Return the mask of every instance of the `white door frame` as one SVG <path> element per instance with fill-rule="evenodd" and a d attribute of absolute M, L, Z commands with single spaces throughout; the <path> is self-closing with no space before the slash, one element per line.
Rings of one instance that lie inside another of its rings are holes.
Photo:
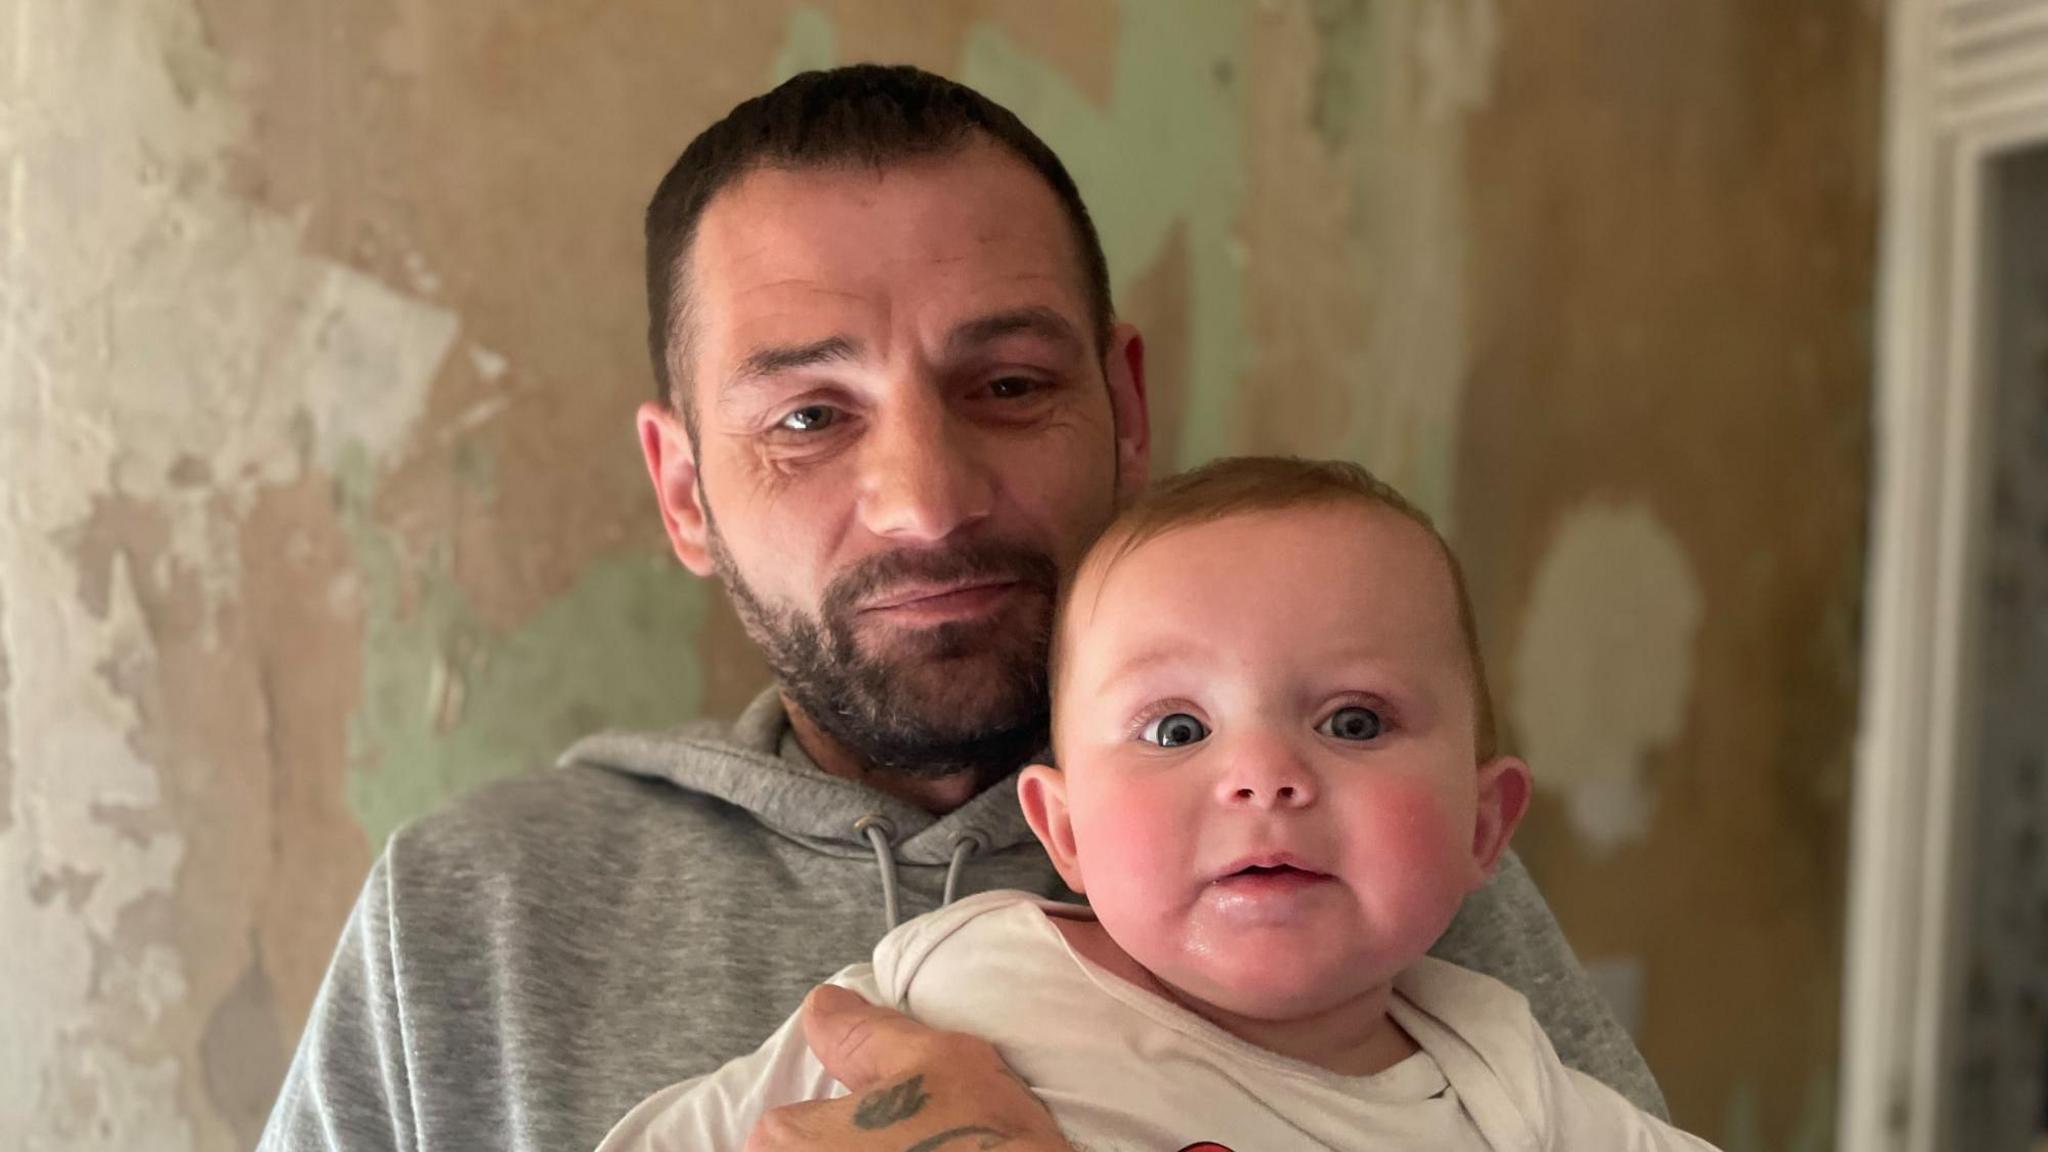
<path fill-rule="evenodd" d="M 1959 988 L 1959 892 L 1968 881 L 1955 837 L 1971 799 L 1969 729 L 1989 467 L 1986 428 L 1994 396 L 1988 374 L 1984 213 L 1991 166 L 2008 153 L 2048 144 L 2048 0 L 1891 0 L 1889 12 L 1884 174 L 1876 348 L 1874 480 L 1845 958 L 1839 1148 L 1844 1152 L 1944 1152 L 1947 1059 Z"/>

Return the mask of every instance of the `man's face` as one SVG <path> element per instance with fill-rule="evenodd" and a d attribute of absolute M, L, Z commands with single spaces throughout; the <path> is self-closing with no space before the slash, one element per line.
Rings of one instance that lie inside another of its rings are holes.
<path fill-rule="evenodd" d="M 697 573 L 717 572 L 793 704 L 871 767 L 928 774 L 1009 768 L 1043 739 L 1045 641 L 1056 581 L 1146 475 L 1140 344 L 1127 328 L 1098 349 L 1075 243 L 1055 195 L 1029 167 L 994 146 L 977 143 L 950 155 L 893 167 L 755 171 L 718 195 L 703 215 L 687 268 L 689 308 L 674 374 L 686 383 L 698 430 L 693 442 L 658 405 L 642 410 L 641 435 L 677 554 Z"/>
<path fill-rule="evenodd" d="M 1394 512 L 1352 504 L 1245 513 L 1165 532 L 1106 568 L 1088 567 L 1070 605 L 1056 718 L 1061 769 L 1030 768 L 1023 783 L 1025 810 L 1070 885 L 1083 892 L 1116 944 L 1171 988 L 1232 1015 L 1263 1020 L 1299 1019 L 1343 1009 L 1419 958 L 1446 928 L 1464 896 L 1482 882 L 1521 809 L 1527 771 L 1515 760 L 1476 764 L 1471 680 L 1449 568 L 1430 534 Z"/>

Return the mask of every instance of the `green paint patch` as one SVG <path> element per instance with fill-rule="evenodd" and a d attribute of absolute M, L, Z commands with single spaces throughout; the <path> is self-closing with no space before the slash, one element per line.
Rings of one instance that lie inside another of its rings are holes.
<path fill-rule="evenodd" d="M 830 16 L 821 10 L 810 6 L 802 6 L 791 12 L 785 32 L 785 39 L 773 60 L 770 83 L 777 85 L 803 72 L 831 68 L 837 60 L 836 36 Z"/>
<path fill-rule="evenodd" d="M 1189 380 L 1178 461 L 1190 466 L 1238 448 L 1231 416 L 1241 381 L 1254 359 L 1242 301 L 1243 253 L 1236 232 L 1244 191 L 1244 118 L 1239 77 L 1246 74 L 1249 8 L 1235 0 L 1122 0 L 1112 96 L 1106 109 L 1086 98 L 1059 69 L 1017 47 L 999 28 L 983 23 L 969 32 L 960 79 L 1011 109 L 1046 140 L 1072 173 L 1102 237 L 1116 291 L 1121 293 L 1159 257 L 1177 221 L 1186 222 L 1190 261 Z"/>
<path fill-rule="evenodd" d="M 1244 192 L 1242 93 L 1236 79 L 1246 74 L 1249 9 L 1237 0 L 1122 0 L 1112 99 L 1106 108 L 1088 99 L 1058 67 L 1019 47 L 996 25 L 981 22 L 969 31 L 958 78 L 1012 110 L 1052 147 L 1075 178 L 1103 240 L 1115 291 L 1121 293 L 1160 256 L 1176 222 L 1186 221 L 1190 257 L 1189 380 L 1178 460 L 1190 466 L 1237 448 L 1232 415 L 1236 392 L 1254 357 L 1242 302 L 1243 254 L 1235 232 Z M 770 79 L 777 82 L 805 69 L 836 64 L 836 41 L 830 15 L 807 5 L 793 11 Z"/>
<path fill-rule="evenodd" d="M 712 587 L 680 574 L 666 557 L 613 557 L 592 562 L 577 585 L 511 633 L 494 631 L 467 602 L 444 552 L 411 559 L 372 514 L 374 471 L 360 452 L 340 462 L 336 491 L 363 585 L 366 619 L 363 701 L 351 724 L 348 801 L 373 843 L 456 794 L 513 773 L 544 766 L 570 741 L 604 727 L 666 727 L 697 714 L 705 681 L 695 647 Z M 1189 393 L 1178 459 L 1191 464 L 1234 449 L 1231 406 L 1252 354 L 1241 298 L 1242 256 L 1235 232 L 1244 191 L 1240 76 L 1246 75 L 1247 10 L 1233 0 L 1123 0 L 1113 96 L 1106 108 L 1087 99 L 1056 67 L 1017 47 L 993 25 L 977 26 L 966 45 L 961 78 L 1013 109 L 1045 137 L 1071 169 L 1101 230 L 1118 292 L 1158 259 L 1177 222 L 1185 222 L 1190 256 Z M 835 63 L 838 41 L 829 15 L 806 5 L 793 11 L 769 81 Z M 493 461 L 465 456 L 458 464 L 463 484 L 488 491 Z"/>
<path fill-rule="evenodd" d="M 1359 68 L 1372 58 L 1368 37 L 1371 30 L 1371 0 L 1313 0 L 1309 11 L 1315 28 L 1317 45 L 1312 126 L 1333 150 L 1342 150 L 1370 99 L 1371 85 L 1359 76 Z"/>
<path fill-rule="evenodd" d="M 481 784 L 547 764 L 574 739 L 608 727 L 661 728 L 696 715 L 704 686 L 696 645 L 710 587 L 681 573 L 666 557 L 635 555 L 596 559 L 575 586 L 514 631 L 498 632 L 483 623 L 455 583 L 445 553 L 430 555 L 408 572 L 397 542 L 368 515 L 373 484 L 367 464 L 359 457 L 345 461 L 336 483 L 363 586 L 366 612 L 363 699 L 351 723 L 347 800 L 372 843 L 380 846 L 394 828 Z"/>

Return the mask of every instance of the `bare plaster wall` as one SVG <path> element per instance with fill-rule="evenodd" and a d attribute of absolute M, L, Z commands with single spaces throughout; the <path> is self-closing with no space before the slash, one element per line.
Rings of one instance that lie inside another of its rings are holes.
<path fill-rule="evenodd" d="M 1014 107 L 1069 161 L 1103 229 L 1122 311 L 1147 331 L 1164 463 L 1247 449 L 1354 455 L 1440 514 L 1467 559 L 1510 734 L 1546 783 L 1521 845 L 1574 939 L 1632 1018 L 1681 1120 L 1735 1149 L 1819 1148 L 1829 1113 L 1866 459 L 1879 18 L 1870 0 L 1682 4 L 1611 0 L 988 0 L 819 3 L 153 0 L 0 0 L 0 850 L 0 1147 L 223 1150 L 252 1144 L 357 884 L 390 828 L 476 782 L 541 765 L 580 731 L 732 712 L 764 679 L 722 600 L 666 560 L 631 440 L 630 409 L 651 387 L 641 345 L 638 214 L 656 178 L 711 116 L 796 69 L 858 59 L 908 60 L 961 77 Z"/>

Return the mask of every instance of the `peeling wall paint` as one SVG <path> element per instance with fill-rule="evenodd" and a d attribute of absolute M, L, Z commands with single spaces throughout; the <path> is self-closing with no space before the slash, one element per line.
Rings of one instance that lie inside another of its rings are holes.
<path fill-rule="evenodd" d="M 457 318 L 447 310 L 403 296 L 371 278 L 343 267 L 323 267 L 273 371 L 278 379 L 298 381 L 306 399 L 301 408 L 314 452 L 313 466 L 325 474 L 339 470 L 344 452 L 373 460 L 388 460 L 405 450 L 424 411 L 427 391 L 457 333 Z"/>
<path fill-rule="evenodd" d="M 736 102 L 795 70 L 855 59 L 905 60 L 961 77 L 1017 110 L 1069 163 L 1103 231 L 1120 311 L 1145 331 L 1160 469 L 1244 449 L 1351 455 L 1389 476 L 1451 527 L 1470 574 L 1509 729 L 1548 781 L 1522 845 L 1573 938 L 1640 1010 L 1643 1042 L 1683 1120 L 1742 1147 L 1783 1147 L 1825 1130 L 1860 561 L 1878 30 L 1865 4 L 1737 5 L 1653 15 L 1625 0 L 1575 0 L 1534 8 L 1488 0 L 880 0 L 284 5 L 257 0 L 15 1 L 0 83 L 11 150 L 0 195 L 0 889 L 0 1014 L 0 1146 L 243 1149 L 253 1142 L 368 860 L 392 828 L 472 785 L 544 764 L 584 730 L 733 713 L 766 679 L 730 608 L 668 559 L 631 440 L 631 409 L 651 388 L 642 342 L 639 215 L 649 189 L 689 137 Z M 1630 795 L 1626 780 L 1650 782 L 1620 822 L 1573 813 L 1574 796 Z M 1583 712 L 1592 691 L 1631 695 L 1634 728 Z M 1631 632 L 1594 612 L 1629 593 Z"/>
<path fill-rule="evenodd" d="M 9 410 L 0 449 L 10 475 L 0 546 L 9 591 L 0 625 L 10 654 L 37 670 L 8 684 L 12 827 L 0 840 L 1 873 L 28 880 L 0 890 L 0 921 L 8 925 L 5 1101 L 9 1144 L 29 1148 L 218 1147 L 231 1135 L 198 1081 L 198 1007 L 235 965 L 246 932 L 196 956 L 179 937 L 233 917 L 248 893 L 236 885 L 185 887 L 211 870 L 213 844 L 243 856 L 230 837 L 205 838 L 179 801 L 221 766 L 181 761 L 164 710 L 164 681 L 178 662 L 165 637 L 181 633 L 197 653 L 220 650 L 237 583 L 233 549 L 218 547 L 258 485 L 295 471 L 288 380 L 260 387 L 265 333 L 284 332 L 311 270 L 292 253 L 293 222 L 249 213 L 210 186 L 208 161 L 237 128 L 236 117 L 172 65 L 199 36 L 188 12 L 165 5 L 114 11 L 41 4 L 19 10 L 7 92 L 21 144 L 10 205 L 7 302 Z M 205 812 L 207 820 L 231 819 L 261 803 L 257 794 Z"/>
<path fill-rule="evenodd" d="M 1880 10 L 1868 4 L 1641 5 L 1619 0 L 1501 6 L 1490 99 L 1465 119 L 1467 376 L 1458 425 L 1457 539 L 1514 744 L 1534 690 L 1515 645 L 1531 626 L 1541 572 L 1559 526 L 1588 504 L 1647 507 L 1683 553 L 1700 609 L 1677 728 L 1642 758 L 1656 795 L 1645 836 L 1601 850 L 1580 834 L 1563 796 L 1540 792 L 1517 843 L 1582 957 L 1642 963 L 1640 1042 L 1678 1118 L 1729 1148 L 1781 1148 L 1831 1140 L 1832 1076 L 1839 1024 L 1847 801 L 1852 762 L 1867 489 Z M 1576 772 L 1544 755 L 1536 775 Z"/>
<path fill-rule="evenodd" d="M 1456 531 L 1456 446 L 1467 365 L 1465 117 L 1489 98 L 1499 30 L 1492 0 L 1407 5 L 1333 0 L 1324 3 L 1259 6 L 1252 45 L 1249 195 L 1242 222 L 1256 360 L 1234 399 L 1241 431 L 1231 448 L 1345 456 L 1363 461 L 1429 511 L 1447 532 Z"/>
<path fill-rule="evenodd" d="M 244 158 L 257 129 L 203 13 L 176 2 L 118 10 L 39 4 L 22 9 L 9 110 L 25 129 L 10 202 L 5 516 L 0 519 L 0 636 L 11 659 L 33 659 L 37 677 L 6 680 L 7 874 L 26 879 L 0 893 L 10 939 L 5 1029 L 10 1042 L 0 1142 L 28 1148 L 245 1147 L 253 1143 L 369 852 L 392 827 L 466 785 L 546 760 L 568 735 L 600 720 L 670 719 L 695 707 L 696 670 L 688 647 L 701 595 L 649 595 L 656 571 L 647 555 L 578 558 L 575 587 L 524 618 L 488 619 L 450 586 L 450 540 L 430 499 L 391 492 L 440 471 L 444 486 L 489 498 L 493 454 L 480 435 L 519 395 L 447 396 L 446 379 L 504 383 L 513 361 L 481 344 L 451 362 L 462 319 L 432 295 L 448 282 L 416 248 L 368 270 L 320 249 L 315 207 L 251 198 Z M 454 635 L 468 646 L 469 722 L 448 706 L 400 737 L 383 693 L 421 700 L 432 680 L 412 641 Z M 637 622 L 681 643 L 656 658 L 624 641 Z M 563 618 L 587 609 L 610 630 Z"/>
<path fill-rule="evenodd" d="M 1053 145 L 1073 174 L 1100 232 L 1118 293 L 1165 259 L 1184 262 L 1187 313 L 1180 333 L 1185 346 L 1171 353 L 1184 377 L 1160 383 L 1178 393 L 1174 423 L 1155 429 L 1166 458 L 1192 462 L 1235 449 L 1240 438 L 1230 411 L 1247 362 L 1242 271 L 1245 258 L 1236 230 L 1246 179 L 1242 149 L 1246 128 L 1236 80 L 1244 73 L 1245 9 L 1229 4 L 1188 5 L 1169 0 L 1131 0 L 1119 6 L 1106 102 L 1025 52 L 1002 24 L 980 24 L 966 37 L 956 74 L 1013 110 Z"/>
<path fill-rule="evenodd" d="M 1648 774 L 1649 757 L 1680 736 L 1690 696 L 1702 599 L 1682 545 L 1645 505 L 1612 506 L 1596 502 L 1567 512 L 1537 570 L 1514 653 L 1514 693 L 1510 711 L 1519 746 L 1534 765 L 1537 788 L 1561 795 L 1572 828 L 1589 849 L 1600 854 L 1645 838 L 1652 828 L 1656 792 Z"/>

